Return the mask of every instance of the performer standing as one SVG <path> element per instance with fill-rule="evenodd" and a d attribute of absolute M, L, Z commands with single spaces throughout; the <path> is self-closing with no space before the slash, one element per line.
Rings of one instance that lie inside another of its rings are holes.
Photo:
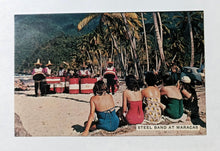
<path fill-rule="evenodd" d="M 52 69 L 51 69 L 53 64 L 50 62 L 50 61 L 49 59 L 48 64 L 46 64 L 46 67 L 44 69 L 44 73 L 46 76 L 47 77 L 51 77 L 52 75 Z M 55 85 L 46 84 L 46 92 L 44 93 L 48 94 L 50 90 L 50 86 L 54 86 Z"/>
<path fill-rule="evenodd" d="M 91 76 L 91 72 L 86 68 L 87 66 L 86 67 L 85 62 L 83 62 L 83 65 L 80 71 L 79 72 L 79 77 L 82 78 L 89 78 Z"/>
<path fill-rule="evenodd" d="M 107 87 L 108 91 L 106 92 L 110 93 L 110 87 L 112 91 L 112 95 L 114 95 L 114 90 L 115 90 L 114 86 L 116 83 L 117 79 L 118 79 L 116 74 L 116 70 L 113 65 L 113 62 L 111 60 L 110 58 L 109 61 L 107 63 L 108 65 L 106 69 L 105 68 L 104 77 L 105 78 L 107 79 Z"/>
<path fill-rule="evenodd" d="M 65 76 L 65 70 L 63 66 L 64 65 L 60 65 L 58 73 L 58 76 L 61 77 Z"/>
<path fill-rule="evenodd" d="M 177 81 L 180 80 L 181 69 L 178 67 L 176 63 L 172 63 L 171 69 L 171 73 L 172 83 L 173 85 L 177 84 Z"/>
<path fill-rule="evenodd" d="M 43 81 L 45 78 L 45 76 L 43 72 L 43 68 L 41 67 L 42 63 L 41 65 L 40 60 L 39 58 L 35 64 L 35 67 L 32 72 L 33 78 L 33 79 L 35 82 L 35 95 L 37 98 L 38 94 L 38 90 L 40 87 L 41 96 L 44 96 L 45 94 L 45 89 L 44 87 L 45 81 Z"/>
<path fill-rule="evenodd" d="M 52 75 L 52 69 L 51 69 L 53 64 L 52 64 L 50 60 L 49 59 L 48 64 L 47 63 L 45 69 L 44 67 L 44 72 L 47 77 L 51 77 Z"/>

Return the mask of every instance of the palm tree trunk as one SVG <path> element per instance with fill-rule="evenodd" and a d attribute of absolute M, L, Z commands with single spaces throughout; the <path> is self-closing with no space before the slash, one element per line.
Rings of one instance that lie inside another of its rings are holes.
<path fill-rule="evenodd" d="M 201 53 L 200 62 L 200 66 L 201 68 L 203 57 L 203 53 Z"/>
<path fill-rule="evenodd" d="M 135 50 L 136 50 L 136 40 L 134 35 L 133 37 L 133 41 L 135 48 L 133 51 L 134 51 L 135 59 L 136 65 L 137 63 L 137 67 L 138 71 L 137 69 L 139 76 L 138 77 L 144 82 L 145 81 L 144 76 L 144 72 L 142 70 L 139 59 L 137 56 L 137 54 Z"/>
<path fill-rule="evenodd" d="M 102 55 L 100 50 L 98 50 L 100 57 L 99 61 L 100 59 L 100 75 L 102 75 Z"/>
<path fill-rule="evenodd" d="M 116 41 L 113 35 L 111 34 L 112 39 L 117 52 L 119 60 L 121 64 L 122 70 L 125 77 L 126 74 L 124 69 L 124 65 L 122 61 L 122 60 L 121 56 L 122 57 L 119 51 L 119 49 Z"/>
<path fill-rule="evenodd" d="M 136 76 L 139 77 L 138 68 L 137 67 L 137 63 L 134 61 L 135 73 Z M 133 50 L 132 52 L 132 47 L 130 47 L 130 51 L 132 55 L 132 60 L 135 60 L 134 57 Z"/>
<path fill-rule="evenodd" d="M 153 13 L 153 17 L 155 29 L 156 37 L 159 49 L 160 53 L 160 56 L 163 63 L 165 64 L 165 57 L 163 51 L 163 47 L 160 35 L 159 30 L 157 19 L 156 13 Z"/>
<path fill-rule="evenodd" d="M 113 41 L 112 39 L 111 41 L 112 51 L 111 55 L 111 59 L 112 59 L 114 50 Z"/>
<path fill-rule="evenodd" d="M 155 68 L 157 71 L 158 67 L 158 60 L 157 51 L 155 49 L 155 61 L 156 63 L 155 66 L 156 64 Z"/>
<path fill-rule="evenodd" d="M 127 25 L 127 21 L 124 13 L 121 13 L 122 17 L 123 17 L 126 29 L 127 34 L 128 34 L 131 46 L 132 51 L 134 56 L 135 65 L 137 66 L 135 68 L 137 75 L 138 80 L 139 78 L 142 79 L 141 74 L 137 74 L 139 73 L 142 73 L 142 69 L 140 67 L 138 63 L 137 54 L 136 56 L 136 52 L 135 49 L 136 51 L 135 39 L 132 40 L 132 38 L 131 34 Z"/>
<path fill-rule="evenodd" d="M 124 57 L 125 55 L 124 60 L 125 70 L 125 74 L 127 77 L 128 71 L 127 73 L 128 69 L 127 62 L 128 62 L 127 51 L 125 47 L 124 50 L 125 48 L 124 53 L 125 51 Z"/>
<path fill-rule="evenodd" d="M 160 14 L 161 13 L 157 12 L 158 19 L 160 28 L 160 36 L 162 44 L 163 47 L 163 32 L 162 23 L 161 19 Z"/>
<path fill-rule="evenodd" d="M 146 32 L 144 20 L 143 15 L 143 13 L 141 13 L 142 21 L 144 33 L 145 47 L 146 54 L 147 66 L 147 71 L 149 71 L 149 59 L 148 52 L 147 41 Z"/>
<path fill-rule="evenodd" d="M 93 60 L 91 58 L 90 54 L 88 50 L 86 50 L 88 57 L 91 62 L 93 62 Z M 94 70 L 92 65 L 91 68 L 92 72 L 94 75 Z"/>
<path fill-rule="evenodd" d="M 191 13 L 187 12 L 188 19 L 189 31 L 190 35 L 191 49 L 191 58 L 190 67 L 193 67 L 194 65 L 194 46 L 193 33 L 192 29 L 191 20 L 190 14 Z"/>
<path fill-rule="evenodd" d="M 120 48 L 121 60 L 123 66 L 124 68 L 124 54 L 122 50 L 121 41 L 120 42 Z"/>
<path fill-rule="evenodd" d="M 132 48 L 133 51 L 135 62 L 136 67 L 137 77 L 139 79 L 141 74 L 139 72 L 141 71 L 137 69 L 140 69 L 139 66 L 137 59 L 137 55 L 135 50 L 137 49 L 133 49 Z M 135 37 L 133 37 L 133 43 L 135 47 L 136 48 L 135 39 Z"/>

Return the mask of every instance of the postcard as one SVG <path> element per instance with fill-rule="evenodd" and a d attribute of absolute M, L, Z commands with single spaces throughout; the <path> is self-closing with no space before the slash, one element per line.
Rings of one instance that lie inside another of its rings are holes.
<path fill-rule="evenodd" d="M 14 41 L 15 45 L 14 58 L 14 128 L 16 137 L 57 136 L 157 136 L 207 135 L 206 123 L 206 77 L 205 70 L 206 60 L 204 32 L 204 11 L 139 11 L 135 12 L 107 12 L 85 13 L 56 13 L 34 14 L 14 14 Z"/>

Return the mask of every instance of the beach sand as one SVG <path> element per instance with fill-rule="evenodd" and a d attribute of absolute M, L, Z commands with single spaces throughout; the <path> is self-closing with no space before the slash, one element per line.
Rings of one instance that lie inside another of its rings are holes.
<path fill-rule="evenodd" d="M 16 114 L 18 114 L 26 131 L 32 136 L 81 136 L 81 133 L 84 129 L 84 123 L 88 118 L 89 113 L 90 109 L 89 100 L 93 94 L 69 94 L 65 93 L 55 94 L 49 94 L 46 96 L 34 97 L 34 88 L 32 84 L 29 91 L 15 91 L 14 98 L 14 110 Z M 197 86 L 196 90 L 199 98 L 199 107 L 200 119 L 189 121 L 174 123 L 164 121 L 160 124 L 168 126 L 173 125 L 200 125 L 198 130 L 158 130 L 136 130 L 136 125 L 127 125 L 119 128 L 114 132 L 107 132 L 103 130 L 97 130 L 89 133 L 89 136 L 138 136 L 179 135 L 206 135 L 206 113 L 205 90 L 205 86 Z M 120 88 L 113 97 L 115 102 L 116 108 L 117 109 L 122 106 L 122 91 L 126 88 L 124 83 L 120 84 Z"/>

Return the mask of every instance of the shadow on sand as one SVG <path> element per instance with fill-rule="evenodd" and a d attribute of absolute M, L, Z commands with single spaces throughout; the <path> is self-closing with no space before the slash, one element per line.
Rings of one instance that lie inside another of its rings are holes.
<path fill-rule="evenodd" d="M 206 128 L 206 123 L 199 118 L 192 118 L 191 121 L 193 124 L 194 125 L 199 125 L 204 128 Z"/>
<path fill-rule="evenodd" d="M 85 128 L 80 125 L 77 124 L 72 126 L 73 130 L 77 131 L 75 132 L 80 132 L 81 133 L 85 130 L 83 129 Z"/>
<path fill-rule="evenodd" d="M 26 94 L 26 96 L 36 97 L 35 94 Z"/>
<path fill-rule="evenodd" d="M 85 103 L 89 103 L 89 101 L 81 100 L 73 98 L 64 97 L 56 96 L 51 96 L 53 97 L 65 99 L 67 99 L 79 102 Z"/>
<path fill-rule="evenodd" d="M 14 94 L 22 95 L 26 95 L 27 94 L 23 91 L 14 91 Z"/>

